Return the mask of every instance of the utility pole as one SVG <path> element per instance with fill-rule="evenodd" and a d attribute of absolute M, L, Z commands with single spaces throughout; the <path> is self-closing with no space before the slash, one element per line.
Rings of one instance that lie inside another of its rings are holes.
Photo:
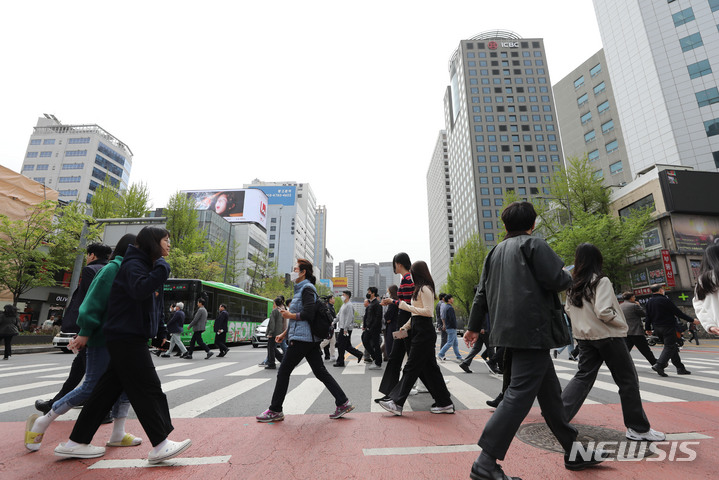
<path fill-rule="evenodd" d="M 84 260 L 87 240 L 86 238 L 88 233 L 87 222 L 84 220 L 79 241 L 78 252 L 74 264 L 73 271 L 69 288 L 69 293 L 67 302 L 65 308 L 69 307 L 71 300 L 79 282 L 79 279 Z M 92 215 L 92 210 L 90 207 L 88 215 Z"/>

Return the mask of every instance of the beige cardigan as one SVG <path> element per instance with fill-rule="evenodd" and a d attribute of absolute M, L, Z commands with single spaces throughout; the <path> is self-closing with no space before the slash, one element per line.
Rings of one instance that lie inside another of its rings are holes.
<path fill-rule="evenodd" d="M 402 301 L 399 304 L 399 308 L 409 312 L 414 316 L 432 317 L 434 308 L 434 295 L 431 289 L 424 285 L 417 296 L 417 298 L 412 300 L 412 305 Z M 411 318 L 406 324 L 399 328 L 403 330 L 410 330 Z"/>
<path fill-rule="evenodd" d="M 627 336 L 628 326 L 613 289 L 611 281 L 607 277 L 603 277 L 599 282 L 596 288 L 594 299 L 591 303 L 584 298 L 582 307 L 576 307 L 567 299 L 566 310 L 571 320 L 573 336 L 578 339 L 589 340 L 595 340 Z"/>

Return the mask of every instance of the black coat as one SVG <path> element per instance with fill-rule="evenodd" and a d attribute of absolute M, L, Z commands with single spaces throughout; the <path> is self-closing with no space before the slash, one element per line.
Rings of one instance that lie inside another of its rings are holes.
<path fill-rule="evenodd" d="M 547 349 L 561 347 L 553 339 L 551 325 L 553 318 L 561 318 L 561 307 L 556 293 L 566 290 L 571 284 L 571 275 L 563 269 L 563 262 L 543 239 L 526 235 L 522 235 L 506 239 L 491 250 L 486 259 L 471 311 L 468 330 L 474 332 L 481 331 L 487 312 L 492 320 L 492 328 L 489 339 L 491 345 L 523 349 Z"/>
<path fill-rule="evenodd" d="M 214 332 L 216 333 L 221 330 L 226 333 L 227 332 L 229 316 L 228 312 L 226 310 L 219 312 L 214 324 Z"/>
<path fill-rule="evenodd" d="M 167 329 L 170 334 L 178 333 L 182 333 L 185 320 L 185 312 L 181 310 L 176 310 L 167 325 Z"/>
<path fill-rule="evenodd" d="M 79 283 L 73 294 L 69 304 L 62 318 L 61 331 L 65 333 L 79 333 L 80 329 L 76 322 L 79 314 L 79 309 L 95 276 L 103 267 L 110 262 L 106 259 L 94 261 L 90 263 L 81 270 Z"/>
<path fill-rule="evenodd" d="M 371 301 L 366 311 L 366 326 L 365 328 L 371 330 L 369 331 L 377 332 L 381 331 L 382 325 L 382 308 L 377 297 Z"/>

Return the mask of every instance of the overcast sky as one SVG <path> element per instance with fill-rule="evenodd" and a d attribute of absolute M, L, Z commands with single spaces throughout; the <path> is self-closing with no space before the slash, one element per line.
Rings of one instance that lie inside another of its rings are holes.
<path fill-rule="evenodd" d="M 54 114 L 65 124 L 98 124 L 130 146 L 134 154 L 131 182 L 147 182 L 154 207 L 164 207 L 170 195 L 180 189 L 235 189 L 253 180 L 309 182 L 319 203 L 328 209 L 328 247 L 336 263 L 351 258 L 361 262 L 389 261 L 397 251 L 407 251 L 413 259 L 429 260 L 426 173 L 439 130 L 444 128 L 443 96 L 449 81 L 447 62 L 461 40 L 491 29 L 511 30 L 526 38 L 544 37 L 552 85 L 602 47 L 591 0 L 473 0 L 393 0 L 353 2 L 305 0 L 253 1 L 55 1 L 3 2 L 0 8 L 0 41 L 3 46 L 0 98 L 0 163 L 19 172 L 33 125 L 43 113 Z"/>

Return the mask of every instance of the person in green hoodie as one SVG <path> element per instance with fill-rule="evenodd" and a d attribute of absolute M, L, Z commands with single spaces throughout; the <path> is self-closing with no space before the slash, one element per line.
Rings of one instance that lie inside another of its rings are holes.
<path fill-rule="evenodd" d="M 110 262 L 96 274 L 80 307 L 77 323 L 80 328 L 78 335 L 70 342 L 69 347 L 80 355 L 87 355 L 85 378 L 82 384 L 54 403 L 50 411 L 43 416 L 31 415 L 26 422 L 25 447 L 32 451 L 37 451 L 40 447 L 45 432 L 53 421 L 74 407 L 82 405 L 87 399 L 109 364 L 109 355 L 105 345 L 105 339 L 102 328 L 107 316 L 107 305 L 112 285 L 128 246 L 135 243 L 136 238 L 135 234 L 126 234 L 119 241 L 114 251 Z M 107 444 L 109 446 L 135 446 L 142 444 L 142 439 L 126 432 L 124 428 L 130 405 L 127 397 L 123 394 L 113 407 L 112 415 L 115 419 L 113 431 Z"/>

